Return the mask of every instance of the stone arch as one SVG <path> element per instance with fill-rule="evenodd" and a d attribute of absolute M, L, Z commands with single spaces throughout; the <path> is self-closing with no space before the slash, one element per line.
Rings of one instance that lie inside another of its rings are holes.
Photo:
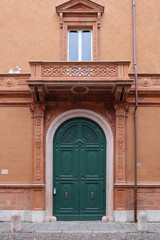
<path fill-rule="evenodd" d="M 103 117 L 96 113 L 92 111 L 83 109 L 73 109 L 75 110 L 70 110 L 65 112 L 61 114 L 53 121 L 48 129 L 46 137 L 46 192 L 45 211 L 46 219 L 53 218 L 52 214 L 53 212 L 53 138 L 56 131 L 61 124 L 67 120 L 77 117 L 82 117 L 90 119 L 94 121 L 101 127 L 104 132 L 106 139 L 106 162 L 107 160 L 106 169 L 106 214 L 107 215 L 102 218 L 103 221 L 113 221 L 113 156 L 114 150 L 113 152 L 114 147 L 113 134 L 111 128 L 108 123 Z"/>

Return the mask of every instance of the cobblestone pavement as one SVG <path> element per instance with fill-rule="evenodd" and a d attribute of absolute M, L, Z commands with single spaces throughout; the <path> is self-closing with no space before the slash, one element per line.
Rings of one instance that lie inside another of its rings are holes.
<path fill-rule="evenodd" d="M 0 222 L 0 240 L 62 240 L 60 239 L 67 240 L 94 240 L 98 239 L 99 240 L 104 239 L 102 240 L 111 240 L 109 239 L 118 240 L 122 239 L 125 240 L 140 239 L 138 240 L 152 239 L 156 240 L 160 239 L 160 223 L 148 223 L 147 228 L 147 233 L 143 234 L 138 232 L 137 227 L 137 223 L 113 223 L 97 221 L 91 221 L 93 222 L 86 221 L 82 222 L 77 221 L 71 222 L 58 221 L 58 222 L 33 223 L 22 223 L 22 229 L 20 233 L 13 233 L 15 234 L 10 233 L 10 222 Z"/>

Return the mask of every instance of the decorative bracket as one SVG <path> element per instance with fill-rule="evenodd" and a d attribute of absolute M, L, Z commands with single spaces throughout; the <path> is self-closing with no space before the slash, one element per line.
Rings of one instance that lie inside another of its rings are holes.
<path fill-rule="evenodd" d="M 63 13 L 59 13 L 60 19 L 60 27 L 62 30 L 63 26 Z"/>
<path fill-rule="evenodd" d="M 33 86 L 31 84 L 30 88 L 33 102 L 36 103 L 43 103 L 44 101 L 45 94 L 44 87 L 42 86 L 37 86 L 39 85 L 35 86 L 37 85 Z"/>
<path fill-rule="evenodd" d="M 121 87 L 123 86 L 118 86 L 116 87 L 115 96 L 115 101 L 118 101 L 125 102 L 125 101 L 127 97 L 129 92 L 130 86 L 125 87 L 127 86 L 125 86 Z"/>
<path fill-rule="evenodd" d="M 101 13 L 97 13 L 97 21 L 98 19 L 97 24 L 97 28 L 100 29 L 101 25 Z"/>

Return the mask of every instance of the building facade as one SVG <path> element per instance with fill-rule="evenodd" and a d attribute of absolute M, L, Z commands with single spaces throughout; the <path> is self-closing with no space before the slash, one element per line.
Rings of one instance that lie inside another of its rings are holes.
<path fill-rule="evenodd" d="M 160 221 L 160 150 L 159 146 L 160 138 L 160 75 L 159 66 L 160 46 L 159 42 L 160 38 L 159 28 L 160 24 L 160 2 L 156 0 L 141 1 L 123 0 L 98 0 L 94 1 L 86 0 L 44 0 L 13 0 L 0 0 L 0 31 L 1 35 L 0 46 L 1 57 L 0 72 L 0 196 L 0 221 L 10 221 L 12 212 L 17 211 L 21 212 L 22 221 L 27 221 L 86 220 L 119 221 L 123 222 L 136 220 L 138 212 L 142 210 L 147 212 L 148 221 Z"/>

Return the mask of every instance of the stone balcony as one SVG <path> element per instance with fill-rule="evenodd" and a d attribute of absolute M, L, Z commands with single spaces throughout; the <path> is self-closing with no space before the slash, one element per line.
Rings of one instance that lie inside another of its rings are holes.
<path fill-rule="evenodd" d="M 32 93 L 39 94 L 40 101 L 43 101 L 46 96 L 60 95 L 62 92 L 66 94 L 69 92 L 79 95 L 84 95 L 91 92 L 93 96 L 93 94 L 100 94 L 105 91 L 109 97 L 116 100 L 116 101 L 122 98 L 122 91 L 123 93 L 123 99 L 124 99 L 130 88 L 133 81 L 128 75 L 128 71 L 130 62 L 127 61 L 111 62 L 52 62 L 34 61 L 30 61 L 31 71 L 31 78 L 27 81 Z"/>
<path fill-rule="evenodd" d="M 30 80 L 33 81 L 53 82 L 58 80 L 61 81 L 78 81 L 80 80 L 85 81 L 118 81 L 127 81 L 131 79 L 128 76 L 128 70 L 130 62 L 126 61 L 120 62 L 50 62 L 32 61 L 30 62 L 31 70 L 31 76 Z"/>

